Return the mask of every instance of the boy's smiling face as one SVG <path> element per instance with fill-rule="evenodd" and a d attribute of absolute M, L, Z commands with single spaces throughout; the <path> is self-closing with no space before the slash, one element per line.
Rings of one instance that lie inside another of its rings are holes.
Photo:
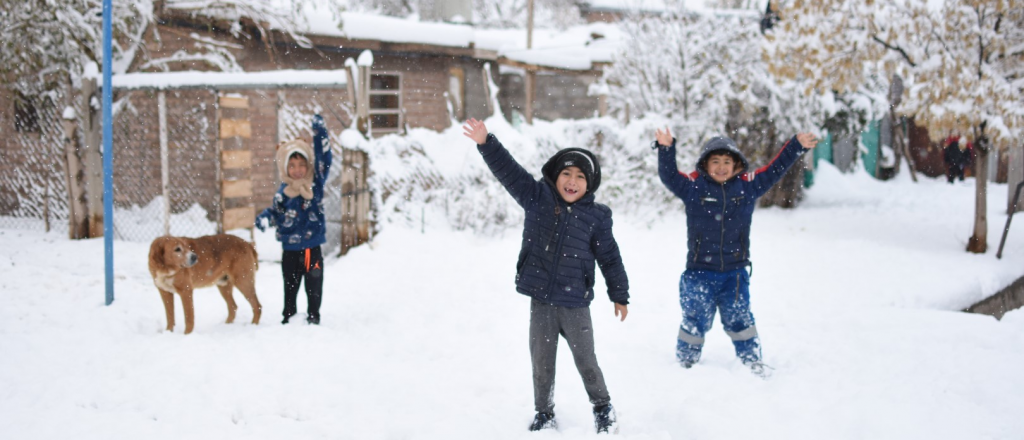
<path fill-rule="evenodd" d="M 731 154 L 711 154 L 708 158 L 705 165 L 706 170 L 709 176 L 718 183 L 724 183 L 733 177 L 741 171 L 734 160 Z"/>
<path fill-rule="evenodd" d="M 290 178 L 294 180 L 302 179 L 306 175 L 308 168 L 308 164 L 305 158 L 297 154 L 294 154 L 288 158 L 287 173 Z"/>
<path fill-rule="evenodd" d="M 557 176 L 556 185 L 557 190 L 561 197 L 568 203 L 573 203 L 579 200 L 586 193 L 587 187 L 587 182 L 586 177 L 580 168 L 572 165 L 561 170 Z"/>

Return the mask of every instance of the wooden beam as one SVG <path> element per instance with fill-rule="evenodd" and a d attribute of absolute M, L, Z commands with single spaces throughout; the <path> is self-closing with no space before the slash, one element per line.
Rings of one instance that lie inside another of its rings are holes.
<path fill-rule="evenodd" d="M 592 76 L 599 77 L 603 75 L 603 71 L 595 68 L 584 70 L 577 70 L 556 68 L 531 64 L 509 59 L 505 57 L 500 57 L 496 60 L 498 64 L 521 69 L 527 71 L 556 73 L 557 74 L 572 76 Z"/>
<path fill-rule="evenodd" d="M 252 133 L 250 121 L 241 119 L 221 119 L 220 124 L 220 138 L 225 139 L 236 136 L 244 138 L 250 138 Z"/>
<path fill-rule="evenodd" d="M 222 151 L 222 168 L 226 170 L 229 169 L 249 169 L 252 165 L 252 155 L 251 151 L 245 150 L 239 150 L 227 151 Z"/>
<path fill-rule="evenodd" d="M 246 109 L 249 108 L 249 101 L 247 97 L 225 96 L 219 96 L 219 104 L 221 107 L 228 108 Z"/>
<path fill-rule="evenodd" d="M 255 215 L 253 206 L 244 207 L 228 209 L 223 212 L 223 230 L 226 231 L 234 229 L 249 228 L 253 228 L 255 221 Z"/>
<path fill-rule="evenodd" d="M 252 181 L 248 179 L 242 179 L 240 180 L 226 180 L 222 182 L 222 195 L 224 198 L 247 197 L 253 197 L 253 188 Z"/>

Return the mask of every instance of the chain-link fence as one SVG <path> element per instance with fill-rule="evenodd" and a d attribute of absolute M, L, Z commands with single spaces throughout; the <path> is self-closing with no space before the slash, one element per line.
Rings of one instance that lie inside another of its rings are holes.
<path fill-rule="evenodd" d="M 156 92 L 135 91 L 119 96 L 119 107 L 113 122 L 114 239 L 132 241 L 148 241 L 163 234 L 166 220 L 171 236 L 198 236 L 216 233 L 218 198 L 217 171 L 220 165 L 216 143 L 216 93 L 209 90 L 166 91 L 167 137 L 167 194 L 163 194 L 159 112 Z"/>
<path fill-rule="evenodd" d="M 114 239 L 145 242 L 164 234 L 166 227 L 171 235 L 198 236 L 216 233 L 223 206 L 221 156 L 219 92 L 211 89 L 115 91 L 113 130 L 113 175 Z M 34 107 L 37 115 L 33 123 L 17 122 L 25 126 L 3 141 L 3 162 L 0 166 L 0 228 L 56 229 L 68 231 L 69 209 L 61 116 L 64 97 L 56 93 Z M 310 123 L 314 114 L 321 114 L 329 120 L 328 127 L 339 128 L 349 124 L 337 112 L 344 112 L 341 92 L 310 89 L 288 90 L 248 90 L 231 94 L 253 99 L 252 139 L 245 139 L 254 157 L 251 178 L 256 189 L 249 199 L 256 212 L 267 206 L 280 181 L 273 159 L 274 142 L 301 137 L 310 138 Z M 340 252 L 343 214 L 341 174 L 343 157 L 335 130 L 331 133 L 334 162 L 325 190 L 324 208 L 327 219 L 327 241 L 323 247 L 324 255 L 336 255 Z M 161 149 L 160 92 L 165 95 L 166 161 L 166 187 Z M 6 128 L 15 126 L 14 120 L 0 121 Z M 331 109 L 323 108 L 326 101 L 336 106 Z M 14 118 L 8 114 L 0 113 L 0 118 Z"/>
<path fill-rule="evenodd" d="M 62 91 L 54 91 L 36 100 L 12 103 L 13 113 L 0 112 L 0 126 L 4 127 L 4 147 L 0 153 L 0 228 L 13 229 L 55 230 L 64 232 L 68 230 L 69 209 L 61 118 L 65 99 Z"/>

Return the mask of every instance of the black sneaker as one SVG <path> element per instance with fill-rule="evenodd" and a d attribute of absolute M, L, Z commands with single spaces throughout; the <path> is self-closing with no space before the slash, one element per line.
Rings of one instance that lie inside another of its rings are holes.
<path fill-rule="evenodd" d="M 611 403 L 607 404 L 595 406 L 593 410 L 595 419 L 595 426 L 598 433 L 617 433 L 618 429 L 616 421 L 616 413 Z"/>
<path fill-rule="evenodd" d="M 549 412 L 538 412 L 535 417 L 529 428 L 530 431 L 538 431 L 546 429 L 557 429 L 557 424 L 554 418 L 554 414 Z"/>

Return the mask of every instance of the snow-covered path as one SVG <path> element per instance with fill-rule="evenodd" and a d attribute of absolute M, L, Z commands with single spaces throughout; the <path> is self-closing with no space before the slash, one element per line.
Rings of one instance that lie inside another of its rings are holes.
<path fill-rule="evenodd" d="M 0 229 L 0 437 L 44 439 L 313 438 L 371 439 L 594 438 L 589 403 L 565 345 L 561 345 L 555 398 L 560 432 L 530 434 L 525 429 L 532 416 L 532 390 L 527 338 L 529 299 L 513 292 L 514 265 L 519 243 L 517 230 L 500 237 L 481 237 L 428 225 L 427 233 L 390 225 L 374 242 L 327 266 L 322 326 L 278 325 L 282 301 L 279 254 L 270 234 L 258 236 L 261 260 L 257 289 L 266 312 L 260 326 L 244 324 L 252 315 L 243 304 L 236 324 L 224 325 L 225 307 L 215 288 L 198 291 L 194 334 L 163 333 L 163 311 L 145 265 L 148 243 L 116 242 L 116 302 L 103 307 L 102 240 L 71 242 L 56 234 Z M 976 256 L 961 251 L 970 230 L 973 182 L 949 186 L 937 181 L 877 183 L 862 175 L 844 176 L 824 167 L 804 204 L 796 211 L 758 210 L 754 220 L 752 299 L 767 362 L 775 368 L 771 380 L 757 379 L 740 366 L 718 321 L 710 332 L 701 364 L 684 371 L 674 361 L 673 352 L 680 316 L 677 288 L 685 247 L 684 218 L 668 218 L 648 228 L 617 212 L 615 229 L 632 285 L 629 319 L 618 323 L 602 289 L 592 307 L 598 355 L 621 423 L 620 437 L 643 439 L 879 439 L 1020 438 L 1024 433 L 1024 376 L 1024 311 L 1011 312 L 1002 320 L 956 312 L 1024 274 L 1024 226 L 1012 231 L 1003 261 L 993 257 L 1005 215 L 1006 185 L 990 187 L 990 253 Z"/>

